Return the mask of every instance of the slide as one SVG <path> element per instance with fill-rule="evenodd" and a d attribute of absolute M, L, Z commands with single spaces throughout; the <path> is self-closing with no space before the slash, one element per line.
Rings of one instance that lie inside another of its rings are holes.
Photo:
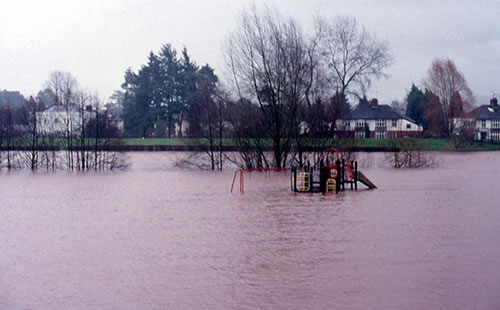
<path fill-rule="evenodd" d="M 366 186 L 370 189 L 375 189 L 378 187 L 373 183 L 360 171 L 358 171 L 358 181 L 365 185 Z"/>

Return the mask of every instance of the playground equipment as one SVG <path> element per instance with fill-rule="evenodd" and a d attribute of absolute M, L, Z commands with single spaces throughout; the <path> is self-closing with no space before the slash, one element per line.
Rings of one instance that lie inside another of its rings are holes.
<path fill-rule="evenodd" d="M 239 173 L 240 189 L 240 193 L 244 193 L 244 176 L 245 172 L 251 172 L 255 171 L 262 172 L 283 171 L 288 171 L 292 169 L 293 168 L 247 168 L 245 169 L 240 169 L 235 171 L 234 175 L 230 192 L 232 193 L 234 188 L 235 182 L 237 178 L 237 177 Z"/>
<path fill-rule="evenodd" d="M 358 165 L 356 161 L 346 162 L 340 150 L 334 148 L 330 148 L 323 151 L 319 165 L 319 170 L 308 166 L 300 169 L 296 167 L 288 168 L 254 168 L 240 169 L 235 171 L 230 192 L 232 193 L 239 174 L 239 188 L 240 193 L 244 193 L 244 178 L 245 172 L 259 171 L 259 172 L 282 171 L 291 170 L 291 190 L 298 193 L 317 192 L 326 193 L 344 191 L 346 186 L 349 185 L 351 189 L 357 190 L 358 186 L 358 182 L 371 189 L 378 188 L 362 172 L 358 171 Z"/>
<path fill-rule="evenodd" d="M 370 189 L 376 189 L 376 185 L 367 178 L 362 172 L 358 171 L 358 165 L 356 161 L 346 162 L 340 150 L 334 148 L 330 148 L 323 151 L 318 170 L 313 167 L 307 167 L 300 169 L 292 166 L 291 179 L 291 190 L 298 193 L 313 192 L 319 192 L 323 193 L 344 191 L 347 185 L 352 189 L 357 190 L 359 182 Z"/>

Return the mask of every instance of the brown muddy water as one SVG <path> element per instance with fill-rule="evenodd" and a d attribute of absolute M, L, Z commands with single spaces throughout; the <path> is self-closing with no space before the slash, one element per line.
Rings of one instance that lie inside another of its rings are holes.
<path fill-rule="evenodd" d="M 330 196 L 290 193 L 288 173 L 256 174 L 246 178 L 245 195 L 229 193 L 234 170 L 218 172 L 183 171 L 172 167 L 173 153 L 136 153 L 131 155 L 132 166 L 128 171 L 103 174 L 0 172 L 0 309 L 500 309 L 500 153 L 436 154 L 441 164 L 436 168 L 414 170 L 380 167 L 381 155 L 361 155 L 360 160 L 373 162 L 372 166 L 361 169 L 380 189 L 350 191 Z"/>

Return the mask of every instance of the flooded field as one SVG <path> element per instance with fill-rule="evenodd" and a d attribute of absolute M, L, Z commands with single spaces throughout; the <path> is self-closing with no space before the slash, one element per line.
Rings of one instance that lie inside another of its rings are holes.
<path fill-rule="evenodd" d="M 172 167 L 173 153 L 136 153 L 131 155 L 132 166 L 128 171 L 101 174 L 0 172 L 0 309 L 500 309 L 500 153 L 437 154 L 440 165 L 435 168 L 414 170 L 380 167 L 381 155 L 361 155 L 358 160 L 372 163 L 361 169 L 380 189 L 348 191 L 335 195 L 291 193 L 288 173 L 261 174 L 255 173 L 245 178 L 245 195 L 229 193 L 234 170 L 218 172 L 183 171 Z"/>

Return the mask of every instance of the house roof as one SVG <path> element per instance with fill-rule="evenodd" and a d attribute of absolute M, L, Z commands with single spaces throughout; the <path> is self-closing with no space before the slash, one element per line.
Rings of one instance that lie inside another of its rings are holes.
<path fill-rule="evenodd" d="M 484 105 L 483 105 L 479 107 L 479 119 L 489 120 L 494 119 L 500 119 L 500 106 Z"/>
<path fill-rule="evenodd" d="M 351 113 L 349 119 L 405 119 L 411 122 L 416 123 L 415 121 L 408 117 L 404 116 L 397 112 L 391 107 L 388 105 L 380 105 L 371 103 L 373 104 L 359 104 Z"/>

